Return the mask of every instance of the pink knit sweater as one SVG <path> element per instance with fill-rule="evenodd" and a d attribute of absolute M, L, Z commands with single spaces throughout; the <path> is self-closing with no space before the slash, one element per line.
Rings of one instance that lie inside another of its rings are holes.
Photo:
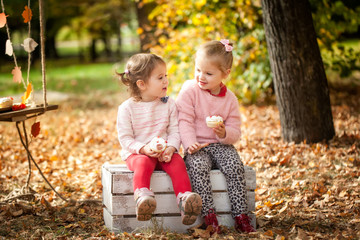
<path fill-rule="evenodd" d="M 200 89 L 195 80 L 189 80 L 184 83 L 176 101 L 178 112 L 179 128 L 181 141 L 185 150 L 186 149 L 195 142 L 204 143 L 214 143 L 218 142 L 226 144 L 234 144 L 239 139 L 241 134 L 240 127 L 241 121 L 238 100 L 234 93 L 229 90 L 228 89 L 224 97 L 213 96 L 207 91 Z M 211 128 L 207 127 L 206 122 L 206 116 L 220 115 L 224 120 L 226 134 L 225 138 L 218 138 Z"/>
<path fill-rule="evenodd" d="M 121 153 L 121 157 L 124 161 L 132 154 L 139 154 L 140 149 L 152 140 L 153 138 L 158 136 L 163 138 L 168 141 L 168 146 L 173 146 L 178 150 L 180 146 L 180 137 L 178 128 L 177 113 L 175 102 L 173 99 L 169 98 L 167 103 L 162 103 L 159 99 L 151 102 L 138 102 L 130 98 L 121 104 L 118 109 L 117 124 L 118 138 L 122 148 Z"/>

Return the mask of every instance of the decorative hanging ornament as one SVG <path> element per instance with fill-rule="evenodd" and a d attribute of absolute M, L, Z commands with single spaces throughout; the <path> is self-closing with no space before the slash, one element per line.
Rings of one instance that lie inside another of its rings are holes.
<path fill-rule="evenodd" d="M 26 104 L 31 96 L 32 90 L 32 85 L 30 82 L 27 86 L 27 89 L 25 93 L 24 92 L 24 96 L 21 97 L 23 105 L 24 104 Z"/>
<path fill-rule="evenodd" d="M 14 55 L 13 54 L 13 49 L 11 41 L 8 39 L 6 42 L 6 49 L 5 54 L 9 55 L 10 56 Z"/>
<path fill-rule="evenodd" d="M 17 83 L 21 83 L 22 79 L 22 76 L 21 67 L 14 67 L 14 68 L 11 73 L 13 76 L 13 81 Z"/>
<path fill-rule="evenodd" d="M 22 15 L 24 19 L 24 23 L 27 23 L 31 21 L 32 15 L 32 11 L 29 7 L 28 9 L 28 6 L 25 6 L 25 10 L 23 11 Z"/>
<path fill-rule="evenodd" d="M 26 52 L 31 53 L 38 45 L 38 43 L 37 43 L 31 38 L 26 38 L 21 46 L 23 46 Z"/>
<path fill-rule="evenodd" d="M 5 18 L 9 16 L 4 14 L 6 13 L 0 13 L 0 28 L 4 27 L 6 25 L 7 21 L 8 20 Z"/>

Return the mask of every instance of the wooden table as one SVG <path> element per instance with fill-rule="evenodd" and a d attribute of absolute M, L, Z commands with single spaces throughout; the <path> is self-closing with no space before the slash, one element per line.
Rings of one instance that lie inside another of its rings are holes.
<path fill-rule="evenodd" d="M 14 111 L 10 110 L 5 112 L 0 113 L 0 121 L 7 122 L 16 122 L 17 131 L 21 142 L 26 151 L 28 159 L 29 167 L 27 182 L 25 188 L 28 189 L 31 175 L 31 160 L 39 171 L 41 175 L 54 192 L 62 199 L 67 202 L 54 188 L 46 178 L 43 174 L 40 168 L 34 159 L 32 155 L 29 150 L 29 145 L 28 136 L 25 125 L 25 120 L 44 114 L 45 112 L 58 109 L 58 105 L 47 105 L 46 111 L 43 104 L 35 107 Z M 22 123 L 23 134 L 22 136 L 19 124 Z M 13 199 L 14 197 L 10 198 Z"/>

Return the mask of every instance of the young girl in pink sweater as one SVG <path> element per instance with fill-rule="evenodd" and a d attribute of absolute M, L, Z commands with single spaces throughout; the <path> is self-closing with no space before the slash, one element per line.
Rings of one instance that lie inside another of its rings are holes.
<path fill-rule="evenodd" d="M 215 231 L 220 232 L 215 210 L 210 179 L 210 170 L 214 168 L 219 168 L 226 178 L 228 189 L 229 198 L 231 203 L 232 215 L 235 219 L 235 227 L 238 231 L 245 232 L 251 232 L 255 231 L 251 225 L 247 213 L 248 212 L 244 173 L 244 167 L 236 150 L 233 145 L 240 137 L 240 124 L 241 124 L 238 101 L 234 93 L 227 89 L 223 82 L 229 75 L 231 70 L 233 58 L 232 53 L 232 44 L 226 39 L 219 41 L 211 41 L 201 45 L 196 54 L 195 63 L 195 79 L 191 80 L 185 82 L 178 96 L 176 103 L 179 114 L 178 114 L 180 134 L 182 143 L 185 150 L 185 161 L 194 191 L 200 194 L 203 204 L 201 214 L 206 225 L 212 225 Z M 223 121 L 213 128 L 207 126 L 206 117 L 217 116 L 222 117 Z"/>
<path fill-rule="evenodd" d="M 121 153 L 122 159 L 126 161 L 127 167 L 134 172 L 133 184 L 134 196 L 136 203 L 136 210 L 137 220 L 142 221 L 146 221 L 150 219 L 156 207 L 156 202 L 154 197 L 154 193 L 150 190 L 150 180 L 154 169 L 163 170 L 168 173 L 171 178 L 177 199 L 177 203 L 180 209 L 183 224 L 190 225 L 194 223 L 201 211 L 202 203 L 200 196 L 196 193 L 191 193 L 191 186 L 184 161 L 181 156 L 177 153 L 180 145 L 180 138 L 178 129 L 177 112 L 176 106 L 174 100 L 166 97 L 168 82 L 166 71 L 166 64 L 161 58 L 153 54 L 136 54 L 130 58 L 123 73 L 118 74 L 125 85 L 129 87 L 131 97 L 120 105 L 118 109 L 117 125 L 118 137 L 122 148 Z M 158 148 L 156 143 L 154 148 L 150 142 L 156 137 L 160 137 L 167 141 L 165 149 Z"/>

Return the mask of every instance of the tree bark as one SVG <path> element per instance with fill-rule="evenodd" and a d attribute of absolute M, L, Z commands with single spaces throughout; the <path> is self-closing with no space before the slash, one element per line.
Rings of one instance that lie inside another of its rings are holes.
<path fill-rule="evenodd" d="M 331 139 L 335 134 L 331 110 L 328 86 L 324 68 L 319 48 L 317 42 L 308 0 L 262 0 L 264 23 L 270 62 L 274 80 L 274 85 L 280 117 L 282 135 L 284 140 L 298 143 L 304 140 L 307 142 L 317 142 Z"/>
<path fill-rule="evenodd" d="M 154 34 L 149 21 L 148 16 L 151 12 L 156 6 L 156 4 L 154 3 L 149 3 L 143 4 L 145 3 L 141 0 L 139 1 L 135 1 L 135 4 L 139 27 L 143 29 L 143 33 L 138 37 L 140 37 L 140 41 L 141 51 L 144 52 L 149 52 L 149 46 L 151 42 L 152 42 L 154 38 Z"/>

